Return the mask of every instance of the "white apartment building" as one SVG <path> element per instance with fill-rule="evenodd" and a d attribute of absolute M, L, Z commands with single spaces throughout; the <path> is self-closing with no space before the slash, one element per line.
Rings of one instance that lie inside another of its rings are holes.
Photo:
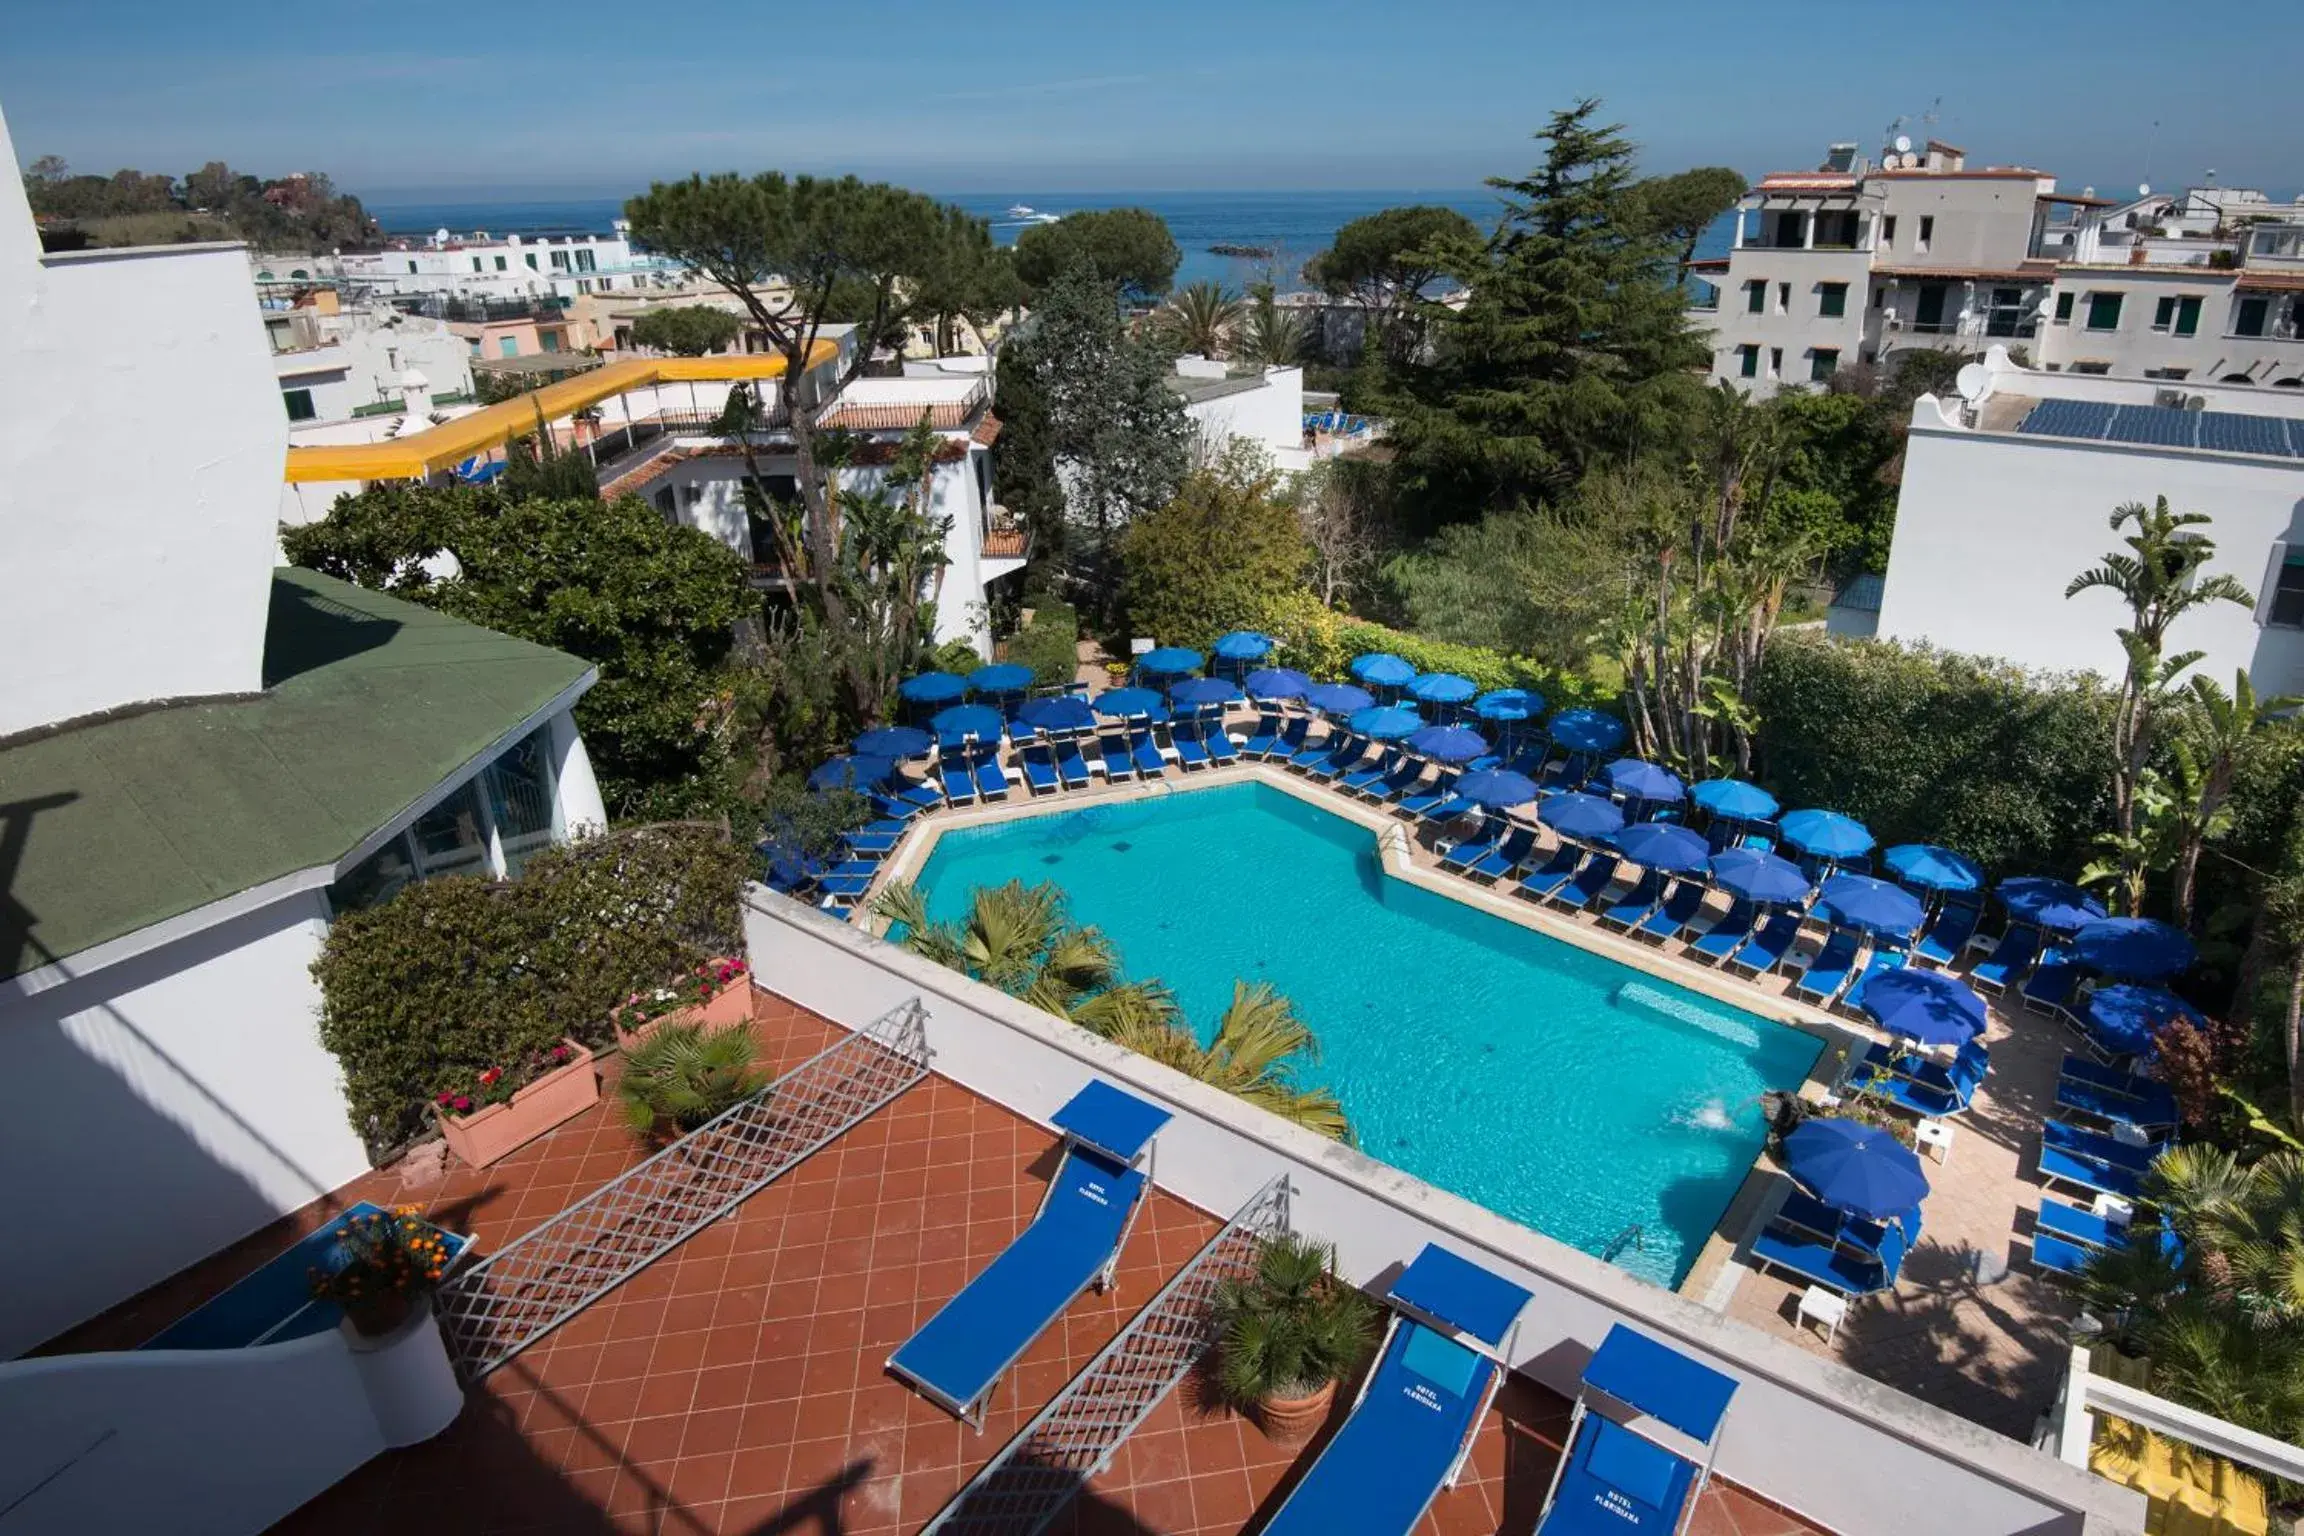
<path fill-rule="evenodd" d="M 398 413 L 411 370 L 421 376 L 430 395 L 448 404 L 472 393 L 471 343 L 443 321 L 372 302 L 337 310 L 320 303 L 290 304 L 260 300 L 286 419 L 292 424 L 340 422 L 361 416 Z"/>
<path fill-rule="evenodd" d="M 383 295 L 434 294 L 477 299 L 557 298 L 673 286 L 684 271 L 673 262 L 633 249 L 628 221 L 618 219 L 609 233 L 492 238 L 483 232 L 460 236 L 443 228 L 424 241 L 397 241 L 381 252 L 345 253 L 335 260 L 346 285 Z"/>
<path fill-rule="evenodd" d="M 1213 461 L 1235 440 L 1253 441 L 1281 470 L 1292 473 L 1308 468 L 1314 456 L 1306 444 L 1302 366 L 1261 367 L 1188 356 L 1179 358 L 1167 383 L 1180 398 L 1197 439 L 1196 451 L 1203 460 Z"/>

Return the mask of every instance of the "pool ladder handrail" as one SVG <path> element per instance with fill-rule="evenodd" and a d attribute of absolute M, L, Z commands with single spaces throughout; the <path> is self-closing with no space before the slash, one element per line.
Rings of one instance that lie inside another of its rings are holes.
<path fill-rule="evenodd" d="M 1601 1256 L 1605 1262 L 1614 1263 L 1628 1245 L 1638 1251 L 1645 1252 L 1645 1223 L 1634 1221 L 1617 1233 L 1604 1248 Z"/>

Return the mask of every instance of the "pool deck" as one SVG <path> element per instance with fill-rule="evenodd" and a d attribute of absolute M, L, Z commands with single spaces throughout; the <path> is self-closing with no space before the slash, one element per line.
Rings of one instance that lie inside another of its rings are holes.
<path fill-rule="evenodd" d="M 2043 1115 L 2052 1115 L 2058 1066 L 2069 1041 L 2051 1019 L 1994 1004 L 1989 1034 L 1993 1068 L 1970 1110 L 1955 1119 L 1955 1141 L 1944 1164 L 1926 1163 L 1933 1188 L 1924 1207 L 1924 1230 L 1895 1291 L 1853 1303 L 1832 1341 L 1794 1321 L 1801 1288 L 1747 1264 L 1748 1245 L 1791 1186 L 1764 1153 L 1678 1288 L 1682 1294 L 2014 1438 L 2026 1438 L 2052 1400 L 2066 1360 L 2068 1323 L 2076 1310 L 2061 1291 L 2028 1272 L 2028 1237 L 2042 1190 L 2031 1179 Z M 1369 829 L 1386 873 L 1733 1006 L 1819 1036 L 1827 1044 L 1802 1091 L 1812 1099 L 1837 1081 L 1848 1049 L 1881 1036 L 1863 1020 L 1816 1009 L 1789 998 L 1786 976 L 1747 977 L 1681 958 L 1679 944 L 1656 945 L 1603 929 L 1591 915 L 1566 913 L 1439 869 L 1436 848 L 1390 812 L 1273 765 L 1245 763 L 1123 784 L 1031 797 L 1020 779 L 1005 802 L 942 810 L 924 819 L 890 859 L 882 879 L 910 878 L 923 867 L 942 831 L 1251 781 L 1263 783 Z M 1989 1284 L 1977 1282 L 1977 1256 L 2004 1272 Z M 854 921 L 877 930 L 867 904 Z"/>

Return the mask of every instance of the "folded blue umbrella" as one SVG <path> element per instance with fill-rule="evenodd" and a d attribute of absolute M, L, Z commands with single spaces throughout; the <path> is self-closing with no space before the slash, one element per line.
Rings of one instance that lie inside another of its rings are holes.
<path fill-rule="evenodd" d="M 933 671 L 902 680 L 898 689 L 900 696 L 912 703 L 942 703 L 961 698 L 968 690 L 967 680 L 949 672 Z"/>
<path fill-rule="evenodd" d="M 2164 988 L 2123 984 L 2096 988 L 2084 1011 L 2084 1023 L 2090 1036 L 2107 1051 L 2119 1055 L 2139 1055 L 2151 1050 L 2154 1032 L 2173 1019 L 2183 1019 L 2199 1027 L 2206 1022 L 2198 1011 Z"/>
<path fill-rule="evenodd" d="M 1791 812 L 1778 823 L 1784 840 L 1795 848 L 1821 859 L 1845 859 L 1859 857 L 1875 847 L 1875 838 L 1862 824 L 1842 813 L 1817 808 Z"/>
<path fill-rule="evenodd" d="M 1426 723 L 1415 711 L 1395 706 L 1372 706 L 1352 713 L 1347 722 L 1351 731 L 1375 740 L 1401 740 L 1423 727 Z"/>
<path fill-rule="evenodd" d="M 1704 780 L 1689 789 L 1690 798 L 1712 815 L 1729 820 L 1762 820 L 1774 817 L 1780 808 L 1777 798 L 1759 786 L 1731 778 Z"/>
<path fill-rule="evenodd" d="M 1417 730 L 1406 739 L 1406 746 L 1417 754 L 1441 763 L 1453 765 L 1468 762 L 1489 752 L 1490 744 L 1486 737 L 1466 727 L 1450 725 L 1433 725 Z"/>
<path fill-rule="evenodd" d="M 1365 689 L 1348 684 L 1334 683 L 1314 684 L 1304 692 L 1304 701 L 1309 705 L 1324 712 L 1347 714 L 1370 706 L 1374 701 L 1373 696 Z"/>
<path fill-rule="evenodd" d="M 2102 903 L 2075 884 L 2051 877 L 2023 876 L 2003 880 L 1994 892 L 2005 908 L 2014 916 L 2054 931 L 2070 931 L 2107 916 Z"/>
<path fill-rule="evenodd" d="M 1303 699 L 1314 684 L 1303 672 L 1287 668 L 1266 668 L 1250 672 L 1243 682 L 1250 695 L 1260 700 L 1282 701 Z"/>
<path fill-rule="evenodd" d="M 1808 877 L 1797 865 L 1769 851 L 1734 847 L 1711 856 L 1710 865 L 1714 883 L 1734 896 L 1757 903 L 1784 904 L 1801 902 L 1808 896 L 1812 885 Z"/>
<path fill-rule="evenodd" d="M 1917 928 L 1926 914 L 1920 900 L 1904 888 L 1890 882 L 1855 874 L 1838 874 L 1825 881 L 1819 893 L 1819 903 L 1827 916 L 1846 926 L 1890 937 L 1907 936 Z"/>
<path fill-rule="evenodd" d="M 1409 695 L 1425 702 L 1448 704 L 1460 703 L 1472 699 L 1478 691 L 1476 683 L 1460 676 L 1444 673 L 1430 673 L 1416 678 L 1408 687 Z"/>
<path fill-rule="evenodd" d="M 1216 640 L 1213 651 L 1216 656 L 1227 660 L 1238 661 L 1260 660 L 1269 654 L 1277 643 L 1272 637 L 1253 631 L 1233 631 Z"/>
<path fill-rule="evenodd" d="M 1988 1016 L 1985 1000 L 1960 978 L 1941 971 L 1906 966 L 1873 975 L 1862 987 L 1861 1008 L 1889 1033 L 1927 1046 L 1962 1045 L 1986 1031 Z"/>
<path fill-rule="evenodd" d="M 923 755 L 932 749 L 935 740 L 929 733 L 914 727 L 896 726 L 867 731 L 858 736 L 851 746 L 857 754 L 868 756 L 882 756 L 900 760 Z"/>
<path fill-rule="evenodd" d="M 1622 809 L 1604 798 L 1576 792 L 1553 795 L 1538 806 L 1539 820 L 1564 836 L 1588 841 L 1609 837 L 1625 827 Z"/>
<path fill-rule="evenodd" d="M 1519 721 L 1537 717 L 1543 713 L 1546 702 L 1541 694 L 1530 690 L 1509 688 L 1496 690 L 1480 695 L 1475 704 L 1475 712 L 1480 718 L 1499 721 Z"/>
<path fill-rule="evenodd" d="M 1189 678 L 1173 684 L 1168 689 L 1168 698 L 1175 703 L 1189 707 L 1198 708 L 1233 702 L 1241 697 L 1241 690 L 1228 679 L 1212 678 Z"/>
<path fill-rule="evenodd" d="M 1028 700 L 1017 710 L 1017 717 L 1021 722 L 1038 730 L 1053 732 L 1075 731 L 1092 728 L 1096 722 L 1096 715 L 1085 700 L 1072 695 L 1059 695 Z"/>
<path fill-rule="evenodd" d="M 1455 787 L 1455 794 L 1490 809 L 1508 809 L 1538 799 L 1538 789 L 1534 781 L 1519 773 L 1498 769 L 1490 769 L 1464 774 Z"/>
<path fill-rule="evenodd" d="M 1166 718 L 1165 701 L 1160 693 L 1144 688 L 1128 687 L 1106 690 L 1094 699 L 1093 706 L 1096 713 L 1112 718 L 1128 718 L 1141 717 Z"/>
<path fill-rule="evenodd" d="M 1353 676 L 1364 683 L 1376 686 L 1395 687 L 1410 683 L 1417 675 L 1416 668 L 1398 656 L 1380 652 L 1364 654 L 1353 659 L 1348 669 Z"/>
<path fill-rule="evenodd" d="M 1631 799 L 1666 804 L 1678 802 L 1684 795 L 1684 787 L 1678 776 L 1655 764 L 1634 758 L 1620 758 L 1608 764 L 1602 774 L 1612 790 Z"/>
<path fill-rule="evenodd" d="M 968 704 L 949 707 L 936 713 L 931 720 L 931 726 L 941 737 L 950 740 L 972 735 L 986 742 L 999 739 L 1006 724 L 998 711 L 983 705 Z"/>
<path fill-rule="evenodd" d="M 812 771 L 807 780 L 807 787 L 812 790 L 865 788 L 883 783 L 895 772 L 895 761 L 885 757 L 842 755 L 828 760 Z"/>
<path fill-rule="evenodd" d="M 1621 720 L 1593 709 L 1579 708 L 1563 712 L 1551 723 L 1550 734 L 1555 742 L 1571 751 L 1590 754 L 1613 751 L 1623 743 L 1627 735 L 1627 728 Z"/>
<path fill-rule="evenodd" d="M 1612 844 L 1628 858 L 1645 868 L 1663 873 L 1676 874 L 1705 867 L 1710 851 L 1704 836 L 1685 826 L 1668 823 L 1644 822 L 1626 826 L 1611 837 Z"/>
<path fill-rule="evenodd" d="M 2172 925 L 2150 918 L 2106 918 L 2082 926 L 2073 939 L 2072 953 L 2082 963 L 2122 979 L 2156 980 L 2186 971 L 2196 958 L 2196 947 L 2190 936 Z"/>
<path fill-rule="evenodd" d="M 1205 657 L 1198 651 L 1176 647 L 1156 649 L 1136 659 L 1136 668 L 1147 675 L 1164 676 L 1181 676 L 1199 671 L 1205 664 Z"/>
<path fill-rule="evenodd" d="M 1885 1219 L 1908 1211 L 1921 1202 L 1929 1187 L 1916 1155 L 1888 1131 L 1838 1117 L 1809 1119 L 1785 1137 L 1782 1146 L 1783 1161 L 1790 1176 L 1827 1205 L 1868 1219 Z"/>
<path fill-rule="evenodd" d="M 1925 844 L 1905 844 L 1890 848 L 1883 855 L 1883 864 L 1903 881 L 1932 891 L 1965 892 L 1981 889 L 1984 878 L 1982 869 L 1965 856 L 1951 849 Z"/>
<path fill-rule="evenodd" d="M 1015 692 L 1029 687 L 1035 675 L 1030 667 L 1014 663 L 993 663 L 968 673 L 967 682 L 972 689 L 987 692 Z"/>

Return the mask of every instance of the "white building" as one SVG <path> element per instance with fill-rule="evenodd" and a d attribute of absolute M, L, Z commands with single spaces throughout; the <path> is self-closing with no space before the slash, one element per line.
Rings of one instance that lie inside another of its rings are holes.
<path fill-rule="evenodd" d="M 675 263 L 633 249 L 628 221 L 618 219 L 611 233 L 490 237 L 484 232 L 458 236 L 443 228 L 424 241 L 396 241 L 384 251 L 342 254 L 336 262 L 346 285 L 382 295 L 434 294 L 477 299 L 562 298 L 676 285 L 683 272 Z"/>
<path fill-rule="evenodd" d="M 0 1165 L 24 1173 L 0 1193 L 0 1220 L 38 1237 L 0 1255 L 0 1357 L 13 1356 L 353 1179 L 369 1166 L 344 1100 L 337 1061 L 318 1042 L 312 964 L 334 910 L 432 872 L 513 869 L 535 848 L 606 818 L 570 710 L 596 676 L 582 661 L 273 562 L 286 435 L 275 365 L 239 246 L 177 246 L 44 256 L 19 183 L 0 187 L 0 310 L 12 318 L 0 360 L 0 643 L 10 667 L 0 701 L 0 1030 L 16 1107 L 0 1126 Z"/>
<path fill-rule="evenodd" d="M 1308 468 L 1314 456 L 1306 444 L 1302 366 L 1264 367 L 1228 363 L 1190 355 L 1179 358 L 1168 384 L 1180 398 L 1196 434 L 1200 456 L 1213 461 L 1233 440 L 1250 440 L 1268 454 L 1277 468 L 1291 473 Z"/>
<path fill-rule="evenodd" d="M 422 376 L 432 397 L 449 404 L 469 396 L 472 390 L 472 343 L 440 320 L 375 303 L 332 311 L 319 303 L 276 308 L 276 301 L 266 304 L 263 317 L 286 417 L 292 424 L 341 422 L 359 416 L 397 413 L 402 408 L 404 383 L 411 370 Z"/>
<path fill-rule="evenodd" d="M 2199 671 L 2228 685 L 2235 669 L 2246 668 L 2263 695 L 2304 691 L 2304 394 L 2236 386 L 2189 388 L 2180 405 L 2162 403 L 2167 392 L 2155 383 L 2019 369 L 1996 347 L 1980 367 L 1990 384 L 1975 405 L 1923 396 L 1914 409 L 1892 549 L 1879 604 L 1878 634 L 2053 670 L 2087 669 L 2117 677 L 2126 663 L 2113 631 L 2126 610 L 2106 591 L 2064 598 L 2066 584 L 2120 544 L 2107 522 L 2115 507 L 2165 496 L 2175 510 L 2210 513 L 2216 552 L 2209 571 L 2233 575 L 2256 596 L 2253 605 L 2211 604 L 2183 618 L 2169 637 L 2170 649 L 2203 651 Z"/>

